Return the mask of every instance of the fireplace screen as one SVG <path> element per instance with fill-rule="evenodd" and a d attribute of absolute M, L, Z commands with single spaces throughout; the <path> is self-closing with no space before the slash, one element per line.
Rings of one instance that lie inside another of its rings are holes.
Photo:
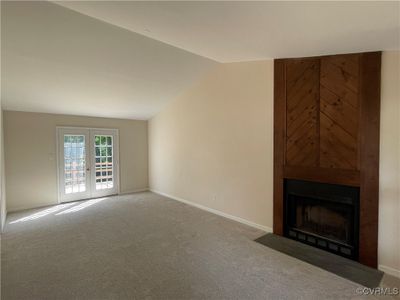
<path fill-rule="evenodd" d="M 347 257 L 356 258 L 358 242 L 358 189 L 352 187 L 323 184 L 311 182 L 290 180 L 286 185 L 286 199 L 285 208 L 286 212 L 285 231 L 286 236 Z"/>
<path fill-rule="evenodd" d="M 289 219 L 290 224 L 289 225 L 302 231 L 318 235 L 347 244 L 351 244 L 352 236 L 353 206 L 347 204 L 335 203 L 307 197 L 299 197 L 291 195 L 289 201 L 295 207 L 290 211 L 292 215 Z"/>

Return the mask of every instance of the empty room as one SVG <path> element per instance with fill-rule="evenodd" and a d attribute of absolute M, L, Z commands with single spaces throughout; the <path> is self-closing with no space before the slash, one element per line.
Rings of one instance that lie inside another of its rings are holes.
<path fill-rule="evenodd" d="M 0 195 L 1 211 L 1 300 L 195 299 L 400 299 L 400 1 L 1 1 Z"/>

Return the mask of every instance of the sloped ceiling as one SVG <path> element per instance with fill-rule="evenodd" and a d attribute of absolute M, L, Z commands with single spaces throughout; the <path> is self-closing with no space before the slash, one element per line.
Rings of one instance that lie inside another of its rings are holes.
<path fill-rule="evenodd" d="M 254 1 L 193 1 L 175 2 L 163 1 L 159 2 L 149 1 L 67 1 L 60 4 L 75 10 L 144 35 L 221 62 L 256 60 L 271 58 L 310 56 L 341 53 L 399 49 L 400 27 L 400 1 Z"/>
<path fill-rule="evenodd" d="M 173 99 L 193 84 L 205 72 L 214 66 L 216 62 L 127 30 L 81 14 L 53 3 L 31 1 L 33 2 L 2 2 L 1 45 L 2 65 L 1 69 L 3 109 L 13 110 L 136 119 L 147 119 L 156 114 L 169 100 Z"/>
<path fill-rule="evenodd" d="M 378 1 L 374 2 L 300 2 L 249 2 L 245 1 L 221 2 L 201 1 L 197 2 L 103 1 L 21 2 L 17 1 L 7 2 L 2 1 L 2 39 L 1 93 L 4 109 L 137 119 L 148 119 L 161 110 L 166 104 L 192 85 L 218 62 L 245 61 L 284 57 L 310 56 L 327 54 L 399 49 L 400 27 L 399 2 Z"/>

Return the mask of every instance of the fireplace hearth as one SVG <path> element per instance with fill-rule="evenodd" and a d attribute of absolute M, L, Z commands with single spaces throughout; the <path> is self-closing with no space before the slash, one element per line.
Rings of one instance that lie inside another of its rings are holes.
<path fill-rule="evenodd" d="M 334 253 L 349 258 L 356 260 L 358 259 L 359 224 L 359 188 L 341 185 L 320 183 L 298 180 L 291 180 L 287 179 L 285 182 L 285 199 L 284 208 L 285 212 L 284 223 L 284 235 L 290 238 Z"/>

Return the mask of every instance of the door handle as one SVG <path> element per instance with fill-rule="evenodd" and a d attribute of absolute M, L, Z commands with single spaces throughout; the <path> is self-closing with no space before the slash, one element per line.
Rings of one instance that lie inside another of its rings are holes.
<path fill-rule="evenodd" d="M 90 168 L 87 168 L 86 171 L 90 171 Z"/>

